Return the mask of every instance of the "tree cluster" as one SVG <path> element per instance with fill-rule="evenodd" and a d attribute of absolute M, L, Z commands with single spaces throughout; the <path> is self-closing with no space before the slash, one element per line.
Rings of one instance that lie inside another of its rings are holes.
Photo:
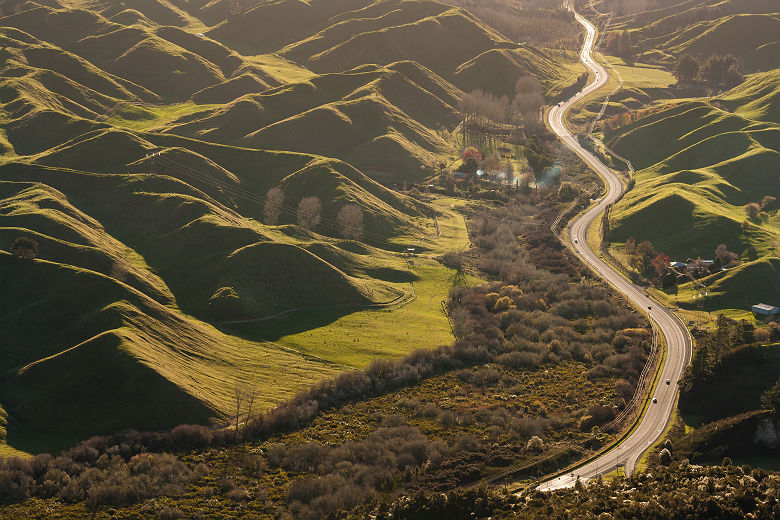
<path fill-rule="evenodd" d="M 0 459 L 0 503 L 21 501 L 31 497 L 49 498 L 54 497 L 66 502 L 86 501 L 87 506 L 92 509 L 105 505 L 128 505 L 151 497 L 181 494 L 187 484 L 197 481 L 208 473 L 208 468 L 201 464 L 193 466 L 184 463 L 172 454 L 133 453 L 133 449 L 123 445 L 100 451 L 87 443 L 69 450 L 56 457 L 43 453 L 30 459 L 14 458 Z"/>
<path fill-rule="evenodd" d="M 584 485 L 579 483 L 573 488 L 548 493 L 528 490 L 516 495 L 483 487 L 452 491 L 447 493 L 425 492 L 391 501 L 385 501 L 359 509 L 343 517 L 348 520 L 370 517 L 380 520 L 440 520 L 511 519 L 548 520 L 552 518 L 590 518 L 602 520 L 641 518 L 648 520 L 661 520 L 773 518 L 780 514 L 780 502 L 775 498 L 780 492 L 780 475 L 745 465 L 697 466 L 683 460 L 668 467 L 660 466 L 649 472 L 637 472 L 627 478 L 597 479 Z"/>
<path fill-rule="evenodd" d="M 780 340 L 780 326 L 775 322 L 766 327 L 757 328 L 745 320 L 733 322 L 721 314 L 717 321 L 717 329 L 711 333 L 701 332 L 697 336 L 696 348 L 681 385 L 680 404 L 681 410 L 695 413 L 709 419 L 716 419 L 761 408 L 761 395 L 776 383 L 777 377 L 768 351 L 760 343 Z"/>
<path fill-rule="evenodd" d="M 538 47 L 557 49 L 576 49 L 578 45 L 579 28 L 571 11 L 563 8 L 560 2 L 553 0 L 497 0 L 489 3 L 479 0 L 448 0 L 448 4 L 464 8 L 479 18 L 512 41 L 517 42 L 526 42 Z"/>
<path fill-rule="evenodd" d="M 506 96 L 498 97 L 482 90 L 475 90 L 464 94 L 459 103 L 459 110 L 461 114 L 464 146 L 473 145 L 480 149 L 493 148 L 502 140 L 518 144 L 522 142 L 523 136 L 540 130 L 542 126 L 540 122 L 540 110 L 544 103 L 543 88 L 539 80 L 532 76 L 527 75 L 516 79 L 514 95 L 511 99 Z"/>
<path fill-rule="evenodd" d="M 732 55 L 712 55 L 702 63 L 695 57 L 689 54 L 684 54 L 680 59 L 674 71 L 675 76 L 680 84 L 690 84 L 701 82 L 715 89 L 731 89 L 744 81 L 743 65 L 740 59 Z"/>
<path fill-rule="evenodd" d="M 760 202 L 752 202 L 745 205 L 744 209 L 746 216 L 750 219 L 758 219 L 761 215 L 762 212 L 769 212 L 777 208 L 777 199 L 772 196 L 764 196 Z"/>
<path fill-rule="evenodd" d="M 626 29 L 621 32 L 614 31 L 607 33 L 605 40 L 605 46 L 608 53 L 614 56 L 622 57 L 626 60 L 630 60 L 633 58 L 634 54 L 633 44 L 631 35 Z"/>
<path fill-rule="evenodd" d="M 545 170 L 553 165 L 553 158 L 546 149 L 537 135 L 532 135 L 527 141 L 524 151 L 528 163 L 532 170 L 537 181 L 541 181 L 544 177 Z"/>

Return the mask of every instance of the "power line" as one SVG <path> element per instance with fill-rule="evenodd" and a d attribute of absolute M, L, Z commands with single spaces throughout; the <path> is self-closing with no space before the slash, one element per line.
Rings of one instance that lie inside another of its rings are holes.
<path fill-rule="evenodd" d="M 217 180 L 195 171 L 185 165 L 167 160 L 166 165 L 178 173 L 210 184 L 236 197 L 242 198 L 250 202 L 262 205 L 266 203 L 268 198 L 244 189 L 238 186 L 230 186 L 222 183 Z M 340 231 L 342 227 L 336 222 L 321 217 L 320 224 L 336 231 Z M 293 217 L 297 217 L 297 210 L 284 206 L 280 208 L 280 213 Z M 377 234 L 364 231 L 363 235 L 376 240 L 386 242 L 385 238 Z M 186 172 L 183 168 L 190 170 Z"/>
<path fill-rule="evenodd" d="M 177 173 L 188 177 L 211 185 L 223 191 L 228 194 L 259 205 L 263 205 L 268 201 L 267 197 L 250 191 L 238 185 L 229 185 L 189 166 L 179 162 L 165 155 L 161 155 L 161 152 L 157 152 L 152 156 L 161 164 L 166 166 Z M 341 231 L 342 227 L 338 222 L 326 218 L 320 217 L 320 224 L 335 231 Z M 363 235 L 368 238 L 383 243 L 391 244 L 384 236 L 368 231 L 364 231 Z M 279 212 L 287 216 L 297 217 L 297 210 L 293 208 L 282 206 Z M 425 235 L 419 234 L 420 237 L 428 238 Z"/>

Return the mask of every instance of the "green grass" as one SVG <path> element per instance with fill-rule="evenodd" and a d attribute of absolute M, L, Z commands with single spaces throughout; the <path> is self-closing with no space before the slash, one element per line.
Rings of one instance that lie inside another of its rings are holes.
<path fill-rule="evenodd" d="M 13 300 L 18 310 L 3 317 L 3 364 L 11 370 L 0 392 L 6 410 L 14 420 L 8 428 L 8 445 L 28 451 L 63 448 L 83 437 L 129 427 L 152 429 L 171 427 L 182 422 L 225 418 L 231 407 L 232 386 L 241 380 L 261 389 L 260 406 L 266 409 L 316 381 L 333 375 L 336 367 L 263 342 L 252 342 L 224 335 L 211 326 L 159 304 L 122 283 L 92 271 L 41 260 L 23 262 L 4 253 L 0 255 L 4 271 L 14 275 L 3 284 L 4 308 Z M 105 413 L 114 405 L 117 411 Z"/>
<path fill-rule="evenodd" d="M 366 245 L 297 232 L 287 226 L 268 228 L 188 196 L 172 193 L 169 180 L 151 190 L 146 177 L 65 173 L 17 166 L 17 174 L 57 185 L 60 191 L 39 184 L 6 182 L 0 184 L 5 226 L 0 229 L 0 248 L 7 249 L 17 236 L 30 233 L 39 243 L 40 261 L 25 262 L 3 255 L 4 271 L 12 274 L 1 292 L 9 298 L 24 290 L 26 301 L 14 300 L 18 311 L 3 317 L 7 345 L 26 345 L 25 350 L 4 348 L 8 367 L 31 367 L 9 379 L 0 391 L 0 400 L 16 420 L 8 431 L 9 445 L 27 451 L 58 449 L 89 435 L 128 427 L 160 429 L 182 422 L 221 420 L 230 411 L 232 386 L 238 381 L 250 382 L 262 392 L 259 408 L 266 409 L 340 370 L 363 366 L 376 357 L 398 357 L 415 349 L 451 343 L 452 337 L 440 304 L 453 283 L 478 282 L 471 277 L 461 278 L 428 257 L 418 257 L 409 274 L 403 257 Z M 427 256 L 465 247 L 468 241 L 462 216 L 451 209 L 456 200 L 436 200 L 442 237 L 436 237 L 432 220 L 415 217 L 406 234 L 395 237 L 398 248 L 414 245 Z M 241 309 L 251 317 L 299 306 L 345 304 L 355 305 L 295 314 L 281 325 L 295 329 L 246 339 L 247 334 L 224 334 L 202 320 Z M 398 308 L 354 311 L 369 301 L 384 302 L 414 291 L 417 298 Z M 215 287 L 231 287 L 238 296 L 232 307 L 213 307 L 209 299 Z M 138 381 L 120 392 L 95 391 L 117 381 Z M 111 379 L 90 371 L 92 363 L 111 367 Z M 143 413 L 153 393 L 159 401 L 159 414 Z M 120 402 L 122 413 L 101 413 L 112 402 Z M 132 222 L 122 217 L 129 207 L 141 212 Z M 66 195 L 79 187 L 79 210 Z M 22 343 L 18 340 L 30 329 L 37 332 Z M 64 374 L 84 374 L 73 384 Z M 211 252 L 203 259 L 204 236 Z M 358 336 L 361 343 L 347 341 Z"/>
<path fill-rule="evenodd" d="M 757 303 L 775 302 L 780 291 L 780 258 L 767 257 L 753 262 L 749 262 L 724 272 L 711 275 L 701 280 L 707 287 L 707 295 L 702 303 L 704 309 L 720 312 L 721 309 L 737 309 L 748 315 L 750 307 Z M 697 292 L 692 283 L 680 285 L 679 292 L 674 299 L 682 304 L 691 307 L 698 306 L 697 297 Z"/>
<path fill-rule="evenodd" d="M 634 88 L 638 89 L 659 88 L 665 88 L 676 82 L 674 75 L 660 66 L 634 62 L 628 63 L 624 59 L 615 57 L 609 56 L 607 60 L 624 81 L 624 87 L 629 89 Z"/>
<path fill-rule="evenodd" d="M 764 73 L 759 73 L 749 76 L 745 82 L 718 98 L 719 102 L 723 103 L 728 109 L 740 116 L 751 120 L 771 122 L 780 124 L 780 74 L 780 68 Z"/>
<path fill-rule="evenodd" d="M 195 115 L 200 112 L 205 112 L 218 108 L 219 105 L 194 104 L 193 102 L 188 102 L 157 106 L 147 105 L 140 106 L 129 104 L 119 106 L 105 122 L 111 125 L 136 131 L 145 131 L 168 124 L 182 117 Z"/>
<path fill-rule="evenodd" d="M 683 284 L 673 300 L 690 309 L 702 306 L 704 310 L 737 309 L 744 311 L 759 300 L 773 301 L 780 290 L 780 278 L 776 266 L 780 250 L 780 217 L 777 210 L 766 211 L 757 219 L 746 219 L 744 204 L 760 201 L 764 195 L 780 196 L 780 185 L 772 172 L 780 156 L 780 128 L 773 120 L 779 85 L 776 72 L 752 77 L 748 82 L 710 103 L 700 100 L 686 101 L 644 117 L 607 135 L 616 151 L 631 160 L 636 168 L 636 187 L 613 207 L 610 238 L 618 247 L 631 235 L 638 241 L 650 240 L 658 251 L 662 251 L 679 261 L 698 257 L 711 259 L 717 246 L 722 243 L 739 255 L 743 264 L 726 272 L 712 275 L 706 281 L 709 291 L 703 302 L 695 301 L 691 284 Z M 742 223 L 747 220 L 749 225 L 743 232 Z"/>
<path fill-rule="evenodd" d="M 466 249 L 469 245 L 465 222 L 460 214 L 453 210 L 453 206 L 467 204 L 461 199 L 442 197 L 433 199 L 432 205 L 440 212 L 438 219 L 441 236 L 436 238 L 431 222 L 424 239 L 414 235 L 400 242 L 423 250 L 422 256 L 412 257 L 410 263 L 399 257 L 394 261 L 395 272 L 401 273 L 407 268 L 411 282 L 396 284 L 398 288 L 415 298 L 400 306 L 351 312 L 339 309 L 302 311 L 278 322 L 254 323 L 229 327 L 230 331 L 242 337 L 258 339 L 262 338 L 345 367 L 362 368 L 374 359 L 384 357 L 400 357 L 418 348 L 452 343 L 453 338 L 449 323 L 442 310 L 441 302 L 447 299 L 449 288 L 456 284 L 477 284 L 483 281 L 470 275 L 458 276 L 456 272 L 443 266 L 430 257 L 450 251 Z"/>
<path fill-rule="evenodd" d="M 448 289 L 455 283 L 475 284 L 482 281 L 472 276 L 457 278 L 455 272 L 442 266 L 436 261 L 424 258 L 416 258 L 410 270 L 415 279 L 413 283 L 415 299 L 397 308 L 358 311 L 345 314 L 342 310 L 302 311 L 278 323 L 266 323 L 231 326 L 228 331 L 247 338 L 262 338 L 296 350 L 328 361 L 345 368 L 363 368 L 374 359 L 386 357 L 398 358 L 420 348 L 448 344 L 454 341 L 449 324 L 442 310 L 441 301 L 446 300 Z"/>
<path fill-rule="evenodd" d="M 454 107 L 457 103 L 457 89 L 431 72 L 419 67 L 410 71 L 413 80 L 393 67 L 409 72 L 409 66 L 393 64 L 389 67 L 364 66 L 354 70 L 313 76 L 256 94 L 244 96 L 211 110 L 205 107 L 201 113 L 187 115 L 160 127 L 162 131 L 197 139 L 256 148 L 289 150 L 343 158 L 376 178 L 391 182 L 420 181 L 428 174 L 419 168 L 451 152 L 450 147 L 436 132 L 437 127 L 454 128 L 458 118 Z"/>
<path fill-rule="evenodd" d="M 261 54 L 259 55 L 249 56 L 247 59 L 263 68 L 276 77 L 287 83 L 299 82 L 308 80 L 316 75 L 316 74 L 299 64 L 284 58 L 276 54 Z"/>
<path fill-rule="evenodd" d="M 90 435 L 126 428 L 163 429 L 181 422 L 223 421 L 230 410 L 232 386 L 238 381 L 255 384 L 262 394 L 260 408 L 269 409 L 303 388 L 378 357 L 397 357 L 415 349 L 453 342 L 441 305 L 453 283 L 477 283 L 438 264 L 432 257 L 470 245 L 463 218 L 453 207 L 463 201 L 436 198 L 430 206 L 381 185 L 382 181 L 425 180 L 433 163 L 454 153 L 445 137 L 458 123 L 457 104 L 462 92 L 453 82 L 456 69 L 470 88 L 495 82 L 476 73 L 480 54 L 505 48 L 516 68 L 500 77 L 511 87 L 516 75 L 532 72 L 550 89 L 572 70 L 573 56 L 517 47 L 465 12 L 434 2 L 273 2 L 221 23 L 229 14 L 225 1 L 198 6 L 154 0 L 141 0 L 130 10 L 103 2 L 68 0 L 61 9 L 40 6 L 3 17 L 0 93 L 0 227 L 2 359 L 6 371 L 0 390 L 2 429 L 9 441 L 0 450 L 54 450 Z M 224 322 L 256 318 L 311 306 L 323 308 L 295 313 L 269 333 L 228 334 Z M 364 243 L 343 240 L 335 220 L 344 204 L 359 204 L 364 214 Z M 322 221 L 313 232 L 295 226 L 297 203 L 310 195 L 322 201 Z M 278 225 L 263 225 L 264 195 L 278 185 L 287 195 Z M 38 241 L 39 259 L 25 263 L 8 255 L 12 242 L 24 234 Z M 399 252 L 411 246 L 420 253 L 410 271 Z M 391 301 L 407 302 L 392 308 L 376 307 Z M 435 234 L 433 214 L 437 213 L 441 236 Z"/>
<path fill-rule="evenodd" d="M 466 92 L 476 89 L 483 89 L 498 97 L 506 96 L 511 100 L 515 94 L 515 83 L 518 77 L 530 74 L 540 79 L 543 83 L 547 97 L 553 97 L 565 86 L 571 83 L 572 79 L 586 70 L 572 54 L 559 55 L 554 51 L 542 51 L 525 45 L 515 49 L 491 49 L 460 65 L 455 72 L 453 81 Z"/>

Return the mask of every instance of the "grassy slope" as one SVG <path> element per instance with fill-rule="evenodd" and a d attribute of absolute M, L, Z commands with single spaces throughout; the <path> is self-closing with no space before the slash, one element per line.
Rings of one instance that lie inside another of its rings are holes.
<path fill-rule="evenodd" d="M 230 411 L 232 386 L 237 381 L 250 381 L 262 388 L 262 407 L 269 407 L 312 381 L 333 374 L 333 366 L 283 350 L 274 345 L 240 340 L 162 306 L 120 282 L 94 272 L 43 260 L 21 261 L 0 252 L 4 272 L 15 274 L 3 279 L 3 359 L 7 377 L 0 391 L 9 417 L 9 444 L 29 450 L 62 447 L 88 435 L 129 427 L 158 429 L 189 421 L 207 421 L 216 414 L 225 417 Z M 93 311 L 85 313 L 75 306 L 77 294 Z M 70 308 L 75 316 L 61 312 L 65 308 Z M 46 433 L 57 430 L 56 440 Z M 295 377 L 280 379 L 280 372 Z M 27 349 L 14 348 L 24 341 Z"/>
<path fill-rule="evenodd" d="M 494 47 L 514 47 L 465 13 L 429 1 L 368 3 L 356 0 L 281 2 L 257 8 L 208 32 L 202 22 L 227 16 L 228 2 L 190 3 L 144 0 L 127 9 L 113 2 L 69 0 L 60 8 L 29 4 L 0 16 L 0 260 L 4 274 L 0 310 L 4 379 L 0 391 L 0 430 L 13 446 L 28 450 L 55 449 L 85 436 L 126 427 L 161 429 L 179 422 L 221 420 L 230 412 L 232 387 L 238 379 L 258 386 L 264 409 L 336 371 L 362 366 L 375 356 L 399 356 L 415 348 L 451 342 L 450 328 L 439 307 L 452 282 L 462 282 L 429 257 L 417 259 L 411 271 L 396 252 L 413 244 L 428 256 L 463 246 L 468 239 L 462 219 L 447 203 L 437 206 L 442 237 L 434 237 L 431 208 L 381 186 L 358 169 L 331 156 L 369 165 L 372 176 L 403 171 L 416 179 L 420 163 L 450 151 L 435 129 L 453 126 L 460 89 L 440 75 L 452 76 L 461 64 Z M 337 311 L 312 311 L 282 323 L 298 327 L 254 333 L 248 339 L 213 328 L 221 320 L 261 316 L 313 304 L 340 306 Z M 365 209 L 366 245 L 338 239 L 334 221 L 340 206 L 355 202 Z M 557 60 L 525 48 L 514 53 L 523 65 L 511 74 L 538 72 L 546 83 L 558 79 Z M 315 233 L 292 226 L 299 198 L 317 194 L 323 202 L 323 220 Z M 264 193 L 279 184 L 287 195 L 279 226 L 261 225 Z M 329 133 L 316 132 L 299 148 L 300 134 L 310 131 L 319 112 L 349 119 L 350 124 Z M 39 260 L 22 262 L 6 253 L 19 235 L 31 236 L 39 243 Z M 413 294 L 417 298 L 395 310 L 356 310 L 349 306 L 386 302 Z M 356 46 L 385 42 L 356 61 L 357 69 L 345 73 Z M 344 339 L 368 323 L 374 326 L 359 346 Z M 242 23 L 252 27 L 242 35 L 264 40 L 230 43 Z M 433 33 L 439 41 L 459 46 L 452 54 L 428 43 Z M 259 149 L 274 146 L 308 153 Z M 359 32 L 363 43 L 352 41 L 351 32 Z M 0 443 L 3 454 L 14 449 Z"/>
<path fill-rule="evenodd" d="M 742 233 L 741 224 L 746 218 L 742 207 L 767 195 L 780 196 L 776 167 L 780 158 L 780 129 L 775 121 L 776 115 L 775 99 L 780 88 L 780 70 L 754 76 L 719 100 L 730 112 L 725 111 L 703 101 L 689 101 L 651 115 L 620 129 L 613 138 L 616 151 L 630 158 L 637 169 L 637 186 L 614 207 L 611 239 L 621 244 L 629 236 L 651 240 L 657 249 L 681 260 L 691 257 L 711 258 L 715 247 L 722 242 L 741 255 L 744 264 L 728 272 L 712 276 L 707 304 L 716 308 L 745 307 L 744 298 L 773 301 L 778 293 L 777 258 L 780 254 L 780 217 L 775 210 L 763 214 L 761 218 L 752 220 L 747 231 Z M 692 302 L 693 290 L 684 285 L 677 299 Z"/>
<path fill-rule="evenodd" d="M 392 265 L 393 273 L 385 271 L 386 275 L 392 274 L 415 295 L 415 299 L 394 310 L 379 309 L 356 312 L 344 315 L 328 310 L 300 313 L 278 323 L 254 323 L 230 326 L 230 330 L 243 337 L 271 339 L 276 342 L 339 364 L 357 368 L 366 366 L 372 359 L 385 356 L 400 356 L 421 346 L 421 337 L 427 345 L 447 344 L 452 338 L 449 323 L 441 312 L 442 288 L 458 284 L 481 283 L 478 279 L 468 275 L 462 279 L 456 276 L 454 271 L 443 267 L 430 257 L 449 251 L 468 248 L 469 241 L 462 215 L 454 211 L 454 205 L 463 202 L 447 198 L 434 199 L 433 205 L 440 213 L 438 217 L 441 236 L 436 237 L 430 229 L 428 235 L 413 243 L 426 251 L 422 256 L 415 257 L 410 264 L 399 258 Z"/>
<path fill-rule="evenodd" d="M 777 44 L 778 4 L 770 0 L 687 0 L 661 3 L 653 8 L 635 13 L 630 12 L 615 18 L 612 25 L 617 30 L 628 29 L 632 33 L 634 41 L 647 50 L 645 55 L 673 65 L 681 54 L 686 52 L 705 58 L 714 53 L 721 54 L 731 53 L 743 59 L 748 71 L 768 70 L 777 66 Z M 601 10 L 609 10 L 604 5 Z"/>
<path fill-rule="evenodd" d="M 319 153 L 344 159 L 367 171 L 386 178 L 403 179 L 416 179 L 420 178 L 419 165 L 423 162 L 429 163 L 437 156 L 448 151 L 450 147 L 432 130 L 438 125 L 453 126 L 457 118 L 454 106 L 457 90 L 429 71 L 421 68 L 411 69 L 414 80 L 392 68 L 374 67 L 362 67 L 343 73 L 325 74 L 249 96 L 242 97 L 211 111 L 206 106 L 201 114 L 191 115 L 163 127 L 164 132 L 255 148 L 283 149 Z"/>
<path fill-rule="evenodd" d="M 505 96 L 511 99 L 514 95 L 516 79 L 529 73 L 541 80 L 549 97 L 554 96 L 561 86 L 572 82 L 572 76 L 581 74 L 585 69 L 578 65 L 565 66 L 566 60 L 554 55 L 552 51 L 547 52 L 528 46 L 521 46 L 515 49 L 491 49 L 462 64 L 456 69 L 453 81 L 465 91 L 481 89 L 500 97 Z"/>

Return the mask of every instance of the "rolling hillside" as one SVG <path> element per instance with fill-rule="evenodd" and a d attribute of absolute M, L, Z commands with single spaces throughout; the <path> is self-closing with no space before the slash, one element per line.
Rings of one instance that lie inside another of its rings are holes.
<path fill-rule="evenodd" d="M 532 73 L 549 89 L 568 79 L 573 57 L 510 42 L 467 12 L 429 0 L 283 0 L 238 10 L 228 0 L 38 1 L 0 0 L 0 330 L 0 437 L 11 447 L 28 451 L 55 450 L 87 436 L 125 428 L 161 429 L 185 422 L 223 422 L 229 418 L 234 385 L 245 382 L 261 391 L 259 409 L 269 409 L 297 390 L 341 370 L 360 368 L 375 356 L 399 356 L 425 344 L 394 329 L 385 339 L 378 329 L 368 345 L 346 345 L 351 330 L 368 320 L 395 329 L 402 320 L 433 342 L 450 342 L 451 331 L 439 305 L 451 286 L 450 271 L 430 258 L 410 266 L 399 253 L 411 244 L 434 257 L 468 242 L 462 218 L 447 205 L 430 206 L 385 186 L 425 180 L 432 165 L 453 155 L 450 133 L 461 122 L 456 109 L 464 90 L 483 88 L 505 96 L 519 76 Z M 344 239 L 338 213 L 346 204 L 358 205 L 364 218 L 361 242 Z M 312 195 L 321 201 L 320 221 L 309 230 L 298 226 L 298 202 Z M 274 225 L 264 224 L 266 195 L 274 186 L 282 189 L 285 197 Z M 39 249 L 35 260 L 12 256 L 13 242 L 22 236 L 35 240 Z M 226 323 L 287 315 L 295 317 L 232 330 Z M 501 75 L 491 68 L 507 64 Z"/>
<path fill-rule="evenodd" d="M 778 293 L 777 261 L 780 256 L 780 217 L 776 208 L 766 210 L 758 218 L 748 219 L 743 207 L 750 202 L 760 202 L 764 196 L 780 197 L 780 127 L 777 122 L 777 94 L 780 90 L 780 68 L 771 72 L 753 75 L 745 83 L 717 99 L 685 101 L 641 119 L 616 131 L 610 138 L 615 150 L 632 161 L 637 170 L 636 186 L 613 208 L 610 239 L 621 244 L 631 235 L 638 240 L 650 240 L 658 250 L 669 254 L 674 260 L 699 257 L 712 258 L 714 249 L 721 243 L 740 255 L 743 264 L 724 273 L 714 275 L 706 284 L 711 287 L 708 303 L 716 307 L 744 308 L 746 294 L 752 299 L 774 301 Z"/>
<path fill-rule="evenodd" d="M 778 66 L 778 51 L 780 28 L 780 7 L 771 0 L 661 0 L 647 3 L 647 9 L 635 12 L 611 0 L 601 0 L 596 7 L 603 12 L 612 11 L 617 14 L 610 28 L 616 30 L 628 30 L 645 59 L 657 60 L 672 66 L 682 54 L 689 53 L 703 60 L 714 54 L 722 55 L 732 54 L 742 59 L 747 72 L 768 71 Z"/>
<path fill-rule="evenodd" d="M 394 68 L 404 64 L 391 64 L 387 67 L 363 66 L 346 72 L 318 75 L 304 82 L 290 83 L 258 94 L 242 96 L 213 110 L 187 116 L 160 129 L 168 133 L 246 147 L 280 149 L 315 153 L 338 157 L 381 179 L 390 180 L 400 172 L 415 180 L 421 180 L 420 164 L 432 162 L 435 157 L 448 152 L 449 146 L 434 130 L 439 125 L 454 126 L 458 118 L 455 107 L 460 93 L 456 88 L 413 61 L 407 67 L 414 80 Z"/>

